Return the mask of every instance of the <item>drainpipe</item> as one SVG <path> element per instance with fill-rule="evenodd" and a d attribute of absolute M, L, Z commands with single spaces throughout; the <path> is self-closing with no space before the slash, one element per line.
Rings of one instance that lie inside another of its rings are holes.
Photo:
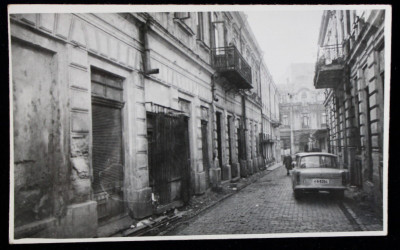
<path fill-rule="evenodd" d="M 261 132 L 263 135 L 264 130 L 263 121 L 263 103 L 262 92 L 261 85 L 262 87 L 261 80 L 261 67 L 262 61 L 264 54 L 262 54 L 258 67 L 259 68 L 258 73 L 259 77 L 258 77 L 260 84 L 259 84 L 261 96 Z M 265 143 L 261 142 L 261 137 L 259 142 L 261 145 L 258 146 L 260 146 L 262 145 L 262 153 L 261 155 L 265 158 L 264 153 L 264 148 L 263 150 L 264 144 Z"/>
<path fill-rule="evenodd" d="M 154 69 L 151 68 L 150 57 L 150 51 L 148 33 L 150 31 L 149 22 L 148 20 L 142 27 L 143 40 L 144 46 L 144 59 L 143 61 L 144 75 L 157 74 L 159 73 L 159 69 L 158 68 Z"/>

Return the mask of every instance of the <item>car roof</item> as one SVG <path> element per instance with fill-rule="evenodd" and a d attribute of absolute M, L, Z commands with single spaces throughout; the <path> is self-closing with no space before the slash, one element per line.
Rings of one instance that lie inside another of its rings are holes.
<path fill-rule="evenodd" d="M 294 155 L 301 157 L 308 156 L 318 155 L 327 156 L 337 157 L 338 156 L 330 153 L 320 152 L 301 152 L 303 153 L 298 153 Z"/>

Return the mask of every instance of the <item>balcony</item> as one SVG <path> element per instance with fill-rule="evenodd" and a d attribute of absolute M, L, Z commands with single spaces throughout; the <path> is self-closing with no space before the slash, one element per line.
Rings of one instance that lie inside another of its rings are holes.
<path fill-rule="evenodd" d="M 251 68 L 239 52 L 235 46 L 231 46 L 229 47 L 222 47 L 216 48 L 212 50 L 212 65 L 216 70 L 218 72 L 230 82 L 234 85 L 239 89 L 252 89 L 252 79 Z"/>
<path fill-rule="evenodd" d="M 280 127 L 278 126 L 282 125 L 279 120 L 272 119 L 271 121 L 271 125 L 275 128 Z"/>
<path fill-rule="evenodd" d="M 315 88 L 319 89 L 324 88 L 335 88 L 342 80 L 344 69 L 344 62 L 343 47 L 339 44 L 335 45 L 330 45 L 319 48 L 315 72 L 314 80 L 314 84 Z"/>
<path fill-rule="evenodd" d="M 272 136 L 270 134 L 264 133 L 260 133 L 260 137 L 261 143 L 269 143 L 271 140 Z"/>

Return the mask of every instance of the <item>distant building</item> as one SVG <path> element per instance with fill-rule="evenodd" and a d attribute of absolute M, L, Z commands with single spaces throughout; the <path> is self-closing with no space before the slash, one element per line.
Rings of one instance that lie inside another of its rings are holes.
<path fill-rule="evenodd" d="M 280 94 L 277 87 L 274 82 L 272 76 L 268 70 L 268 68 L 263 65 L 261 71 L 263 76 L 261 79 L 261 93 L 263 102 L 262 111 L 262 123 L 263 133 L 260 134 L 260 139 L 262 147 L 262 153 L 268 163 L 277 161 L 279 162 L 281 158 L 280 142 L 280 134 L 279 127 L 281 124 L 279 120 L 279 106 Z"/>
<path fill-rule="evenodd" d="M 312 85 L 313 80 L 314 65 L 310 63 L 297 63 L 291 65 L 288 72 L 287 83 L 283 85 L 279 85 L 280 93 L 280 100 L 279 109 L 281 125 L 280 130 L 282 152 L 288 152 L 292 146 L 293 153 L 315 150 L 328 151 L 326 142 L 319 140 L 314 140 L 313 134 L 317 131 L 322 131 L 326 129 L 326 115 L 324 107 L 322 103 L 324 99 L 323 92 L 319 90 L 315 90 Z M 293 139 L 291 140 L 291 131 L 293 135 Z M 294 143 L 291 146 L 291 141 Z"/>
<path fill-rule="evenodd" d="M 325 89 L 325 98 L 324 103 L 328 117 L 329 138 L 330 152 L 338 155 L 344 167 L 350 169 L 350 178 L 351 184 L 362 188 L 375 204 L 382 205 L 383 160 L 384 90 L 385 61 L 384 54 L 385 50 L 384 33 L 385 10 L 367 10 L 328 10 L 323 13 L 318 43 L 320 47 L 316 68 L 314 85 L 318 89 Z"/>

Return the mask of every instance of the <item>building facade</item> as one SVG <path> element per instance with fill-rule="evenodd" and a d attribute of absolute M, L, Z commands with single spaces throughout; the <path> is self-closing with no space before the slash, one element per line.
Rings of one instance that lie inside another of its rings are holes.
<path fill-rule="evenodd" d="M 262 58 L 262 53 L 242 12 L 169 12 L 165 13 L 65 14 L 10 14 L 10 23 L 12 78 L 13 171 L 14 205 L 14 233 L 16 238 L 33 237 L 96 237 L 109 236 L 124 227 L 129 227 L 133 218 L 139 219 L 186 204 L 192 195 L 201 195 L 208 189 L 253 174 L 279 158 L 278 92 Z"/>
<path fill-rule="evenodd" d="M 330 10 L 323 13 L 318 43 L 320 47 L 318 57 L 314 82 L 316 88 L 325 89 L 325 100 L 324 104 L 328 115 L 328 120 L 330 152 L 338 155 L 344 167 L 349 169 L 351 184 L 360 187 L 365 193 L 378 207 L 382 207 L 383 140 L 384 80 L 384 53 L 385 49 L 384 38 L 384 30 L 385 10 Z"/>
<path fill-rule="evenodd" d="M 261 80 L 261 88 L 262 100 L 268 100 L 263 102 L 262 111 L 263 120 L 262 118 L 263 133 L 260 138 L 262 144 L 263 156 L 266 159 L 267 163 L 279 162 L 281 161 L 281 157 L 280 142 L 281 144 L 279 127 L 281 124 L 279 120 L 279 105 L 280 95 L 278 89 L 273 80 L 272 76 L 266 67 L 264 67 L 260 70 L 262 70 L 264 76 Z"/>
<path fill-rule="evenodd" d="M 315 150 L 327 152 L 327 148 L 325 143 L 320 143 L 320 140 L 315 138 L 314 134 L 318 131 L 322 131 L 326 130 L 326 114 L 325 109 L 322 103 L 324 99 L 323 91 L 319 90 L 315 90 L 312 86 L 313 72 L 314 65 L 309 63 L 297 63 L 290 66 L 289 72 L 286 84 L 280 86 L 280 98 L 279 111 L 281 123 L 280 134 L 282 143 L 281 146 L 282 153 L 289 153 L 293 154 L 299 152 L 305 152 Z"/>

